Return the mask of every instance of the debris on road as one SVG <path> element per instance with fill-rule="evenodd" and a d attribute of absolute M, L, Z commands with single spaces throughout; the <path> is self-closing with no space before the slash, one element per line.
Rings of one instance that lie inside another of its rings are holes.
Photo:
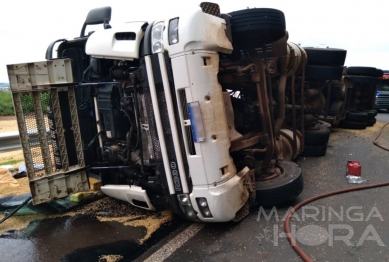
<path fill-rule="evenodd" d="M 8 169 L 4 168 L 0 168 L 0 191 L 3 189 L 16 187 L 20 186 L 19 182 L 15 179 L 13 178 L 12 174 Z M 30 190 L 26 191 L 29 192 L 29 191 Z M 0 194 L 1 196 L 1 192 Z"/>
<path fill-rule="evenodd" d="M 360 176 L 347 175 L 346 178 L 350 184 L 357 184 L 364 183 L 369 181 L 369 179 L 364 178 Z"/>
<path fill-rule="evenodd" d="M 107 221 L 120 223 L 126 226 L 139 227 L 143 227 L 146 229 L 146 233 L 142 238 L 138 240 L 140 244 L 143 244 L 146 240 L 150 238 L 152 234 L 164 224 L 170 222 L 173 218 L 173 213 L 169 210 L 165 210 L 158 213 L 136 208 L 125 202 L 111 198 L 105 197 L 71 211 L 59 214 L 51 213 L 47 214 L 43 213 L 31 214 L 18 216 L 14 216 L 10 218 L 2 224 L 0 224 L 0 235 L 12 230 L 21 230 L 27 228 L 31 222 L 43 222 L 48 219 L 53 219 L 61 217 L 72 217 L 87 216 L 92 219 L 96 219 L 103 223 Z M 0 220 L 4 216 L 0 215 Z"/>
<path fill-rule="evenodd" d="M 124 256 L 118 255 L 103 255 L 99 258 L 99 262 L 115 262 L 120 261 L 123 257 Z"/>
<path fill-rule="evenodd" d="M 11 172 L 15 171 L 14 170 L 14 167 L 11 165 L 2 165 L 1 164 L 0 169 L 6 169 L 10 171 Z"/>

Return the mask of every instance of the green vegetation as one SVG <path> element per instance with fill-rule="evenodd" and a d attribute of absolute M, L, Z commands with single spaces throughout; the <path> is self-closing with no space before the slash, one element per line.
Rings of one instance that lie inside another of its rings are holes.
<path fill-rule="evenodd" d="M 12 94 L 10 91 L 6 90 L 0 90 L 0 116 L 10 115 L 14 115 L 14 111 L 12 98 Z"/>
<path fill-rule="evenodd" d="M 22 159 L 13 159 L 0 163 L 0 165 L 12 165 L 20 162 L 24 160 Z"/>
<path fill-rule="evenodd" d="M 11 91 L 5 90 L 0 90 L 0 116 L 14 115 L 14 111 Z M 24 114 L 25 113 L 35 112 L 34 111 L 34 106 L 31 94 L 30 93 L 26 93 L 21 95 L 21 100 Z M 45 92 L 40 94 L 40 99 L 42 104 L 42 108 L 44 113 L 47 113 L 48 108 L 50 105 L 50 94 Z"/>

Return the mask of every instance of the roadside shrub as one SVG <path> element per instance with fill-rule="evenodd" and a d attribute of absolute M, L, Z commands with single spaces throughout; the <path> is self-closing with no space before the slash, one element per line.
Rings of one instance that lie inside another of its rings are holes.
<path fill-rule="evenodd" d="M 14 115 L 14 109 L 13 104 L 12 95 L 11 91 L 5 90 L 0 90 L 0 116 Z M 30 113 L 34 112 L 34 106 L 31 94 L 30 93 L 26 93 L 21 95 L 21 100 L 23 108 L 23 112 L 26 113 Z M 50 94 L 45 92 L 40 94 L 40 98 L 42 106 L 43 112 L 47 113 L 48 109 L 50 106 Z"/>
<path fill-rule="evenodd" d="M 0 90 L 0 115 L 3 116 L 10 115 L 14 115 L 14 111 L 12 98 L 12 94 L 10 91 L 6 90 Z"/>

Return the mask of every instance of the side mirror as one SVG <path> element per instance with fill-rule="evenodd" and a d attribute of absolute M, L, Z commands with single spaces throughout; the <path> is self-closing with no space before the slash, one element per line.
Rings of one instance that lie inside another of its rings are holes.
<path fill-rule="evenodd" d="M 86 36 L 85 35 L 85 30 L 87 25 L 90 25 L 103 24 L 105 29 L 110 28 L 109 22 L 111 18 L 111 7 L 107 6 L 108 7 L 103 7 L 90 10 L 87 16 L 81 31 L 80 37 Z"/>

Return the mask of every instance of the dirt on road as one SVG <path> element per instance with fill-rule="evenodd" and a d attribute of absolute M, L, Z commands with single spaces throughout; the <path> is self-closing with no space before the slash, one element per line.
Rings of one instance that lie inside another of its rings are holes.
<path fill-rule="evenodd" d="M 20 164 L 22 164 L 24 161 L 22 150 L 14 150 L 16 151 L 4 152 L 0 153 L 0 166 L 3 165 L 12 165 L 15 167 L 13 168 L 18 168 Z M 0 116 L 0 133 L 18 131 L 17 123 L 16 118 L 15 116 Z"/>
<path fill-rule="evenodd" d="M 17 125 L 16 118 L 15 116 L 0 116 L 0 133 L 6 132 L 10 132 L 17 131 L 18 129 Z"/>

